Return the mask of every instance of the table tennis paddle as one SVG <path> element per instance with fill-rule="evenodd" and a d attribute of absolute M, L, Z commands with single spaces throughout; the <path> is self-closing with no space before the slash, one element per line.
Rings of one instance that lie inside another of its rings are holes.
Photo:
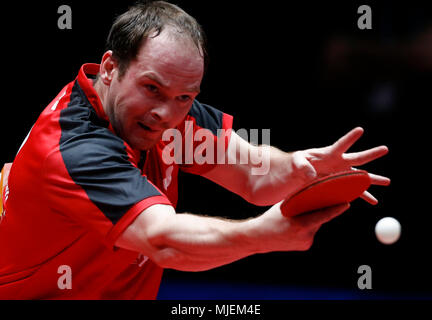
<path fill-rule="evenodd" d="M 351 202 L 360 196 L 363 192 L 367 190 L 371 183 L 370 177 L 366 171 L 362 170 L 350 170 L 329 175 L 315 180 L 285 200 L 281 205 L 281 211 L 284 216 L 291 217 L 302 213 L 316 210 L 340 204 Z"/>

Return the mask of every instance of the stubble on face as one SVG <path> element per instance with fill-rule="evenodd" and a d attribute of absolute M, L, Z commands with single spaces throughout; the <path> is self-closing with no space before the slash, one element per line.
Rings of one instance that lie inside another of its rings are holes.
<path fill-rule="evenodd" d="M 149 149 L 161 139 L 163 132 L 158 130 L 176 127 L 184 118 L 192 105 L 192 100 L 198 93 L 203 74 L 203 61 L 202 54 L 191 40 L 182 35 L 173 34 L 174 30 L 163 30 L 158 36 L 148 38 L 142 45 L 136 59 L 131 62 L 126 72 L 122 75 L 117 71 L 110 86 L 108 87 L 105 102 L 106 106 L 105 110 L 116 133 L 132 147 L 141 150 Z M 140 79 L 147 79 L 153 80 L 161 93 L 160 97 L 153 97 L 142 84 L 147 82 Z M 192 99 L 185 107 L 177 103 L 178 96 L 184 97 L 184 92 L 190 92 Z"/>

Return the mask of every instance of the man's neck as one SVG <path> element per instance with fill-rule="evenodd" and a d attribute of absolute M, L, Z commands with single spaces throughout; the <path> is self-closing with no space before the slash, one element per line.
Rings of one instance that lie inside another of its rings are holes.
<path fill-rule="evenodd" d="M 93 80 L 93 86 L 95 90 L 98 95 L 105 113 L 107 113 L 107 111 L 105 108 L 105 99 L 107 87 L 105 86 L 99 78 L 95 78 L 97 79 Z"/>

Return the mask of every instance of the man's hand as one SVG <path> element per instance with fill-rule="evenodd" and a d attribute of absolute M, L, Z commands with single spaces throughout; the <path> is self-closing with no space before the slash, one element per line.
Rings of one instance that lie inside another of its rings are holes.
<path fill-rule="evenodd" d="M 0 176 L 0 220 L 3 214 L 4 205 L 3 200 L 3 194 L 6 187 L 8 183 L 8 179 L 10 170 L 12 165 L 12 163 L 5 163 L 1 171 Z"/>
<path fill-rule="evenodd" d="M 358 127 L 349 132 L 333 144 L 323 148 L 314 148 L 292 153 L 292 162 L 293 174 L 300 185 L 305 184 L 318 177 L 322 177 L 336 172 L 354 169 L 354 166 L 358 166 L 366 164 L 387 154 L 389 149 L 385 146 L 381 146 L 358 152 L 352 153 L 346 153 L 349 148 L 361 137 L 364 131 L 362 128 Z M 376 174 L 369 173 L 370 178 L 373 185 L 377 185 L 386 186 L 390 184 L 390 179 Z M 374 205 L 378 203 L 377 199 L 366 190 L 361 197 L 368 202 Z"/>
<path fill-rule="evenodd" d="M 387 154 L 389 149 L 385 146 L 381 146 L 359 152 L 351 153 L 345 153 L 361 136 L 365 130 L 359 127 L 352 130 L 330 146 L 310 149 L 288 153 L 273 147 L 265 146 L 253 146 L 234 133 L 232 133 L 230 143 L 224 164 L 218 165 L 213 169 L 207 172 L 203 176 L 239 195 L 251 203 L 262 206 L 273 205 L 293 194 L 315 179 L 334 173 L 354 169 L 354 167 L 368 163 Z M 244 164 L 238 161 L 241 157 L 240 150 L 248 150 L 250 156 L 262 153 L 268 153 L 267 157 L 261 159 L 269 159 L 269 173 L 261 175 L 252 174 L 253 164 L 258 162 L 254 160 Z M 390 182 L 389 178 L 369 173 L 372 184 L 387 186 Z M 373 205 L 378 202 L 367 190 L 361 197 Z M 226 163 L 236 163 L 231 165 Z"/>

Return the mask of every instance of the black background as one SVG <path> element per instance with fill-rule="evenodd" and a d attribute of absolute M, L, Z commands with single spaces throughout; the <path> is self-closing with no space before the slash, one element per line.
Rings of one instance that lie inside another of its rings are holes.
<path fill-rule="evenodd" d="M 366 133 L 351 150 L 356 151 L 383 144 L 389 146 L 390 154 L 363 168 L 392 178 L 392 185 L 386 188 L 373 186 L 370 191 L 380 200 L 379 206 L 371 206 L 357 199 L 348 212 L 322 227 L 316 236 L 314 246 L 307 252 L 274 253 L 249 257 L 229 265 L 205 272 L 189 273 L 166 270 L 164 281 L 179 279 L 187 281 L 230 281 L 240 283 L 270 284 L 357 289 L 357 267 L 368 264 L 373 270 L 373 290 L 413 296 L 432 293 L 430 248 L 431 218 L 429 187 L 430 155 L 428 110 L 431 104 L 430 92 L 432 69 L 432 41 L 428 41 L 428 27 L 432 17 L 432 10 L 422 3 L 399 4 L 389 1 L 363 3 L 356 1 L 328 1 L 324 3 L 268 1 L 173 1 L 195 17 L 203 26 L 208 38 L 210 65 L 202 84 L 199 100 L 234 116 L 234 129 L 271 129 L 271 144 L 286 151 L 326 146 L 356 126 L 362 126 Z M 66 84 L 75 78 L 81 65 L 87 62 L 100 62 L 109 28 L 115 17 L 135 1 L 57 1 L 35 2 L 11 2 L 2 11 L 2 105 L 0 134 L 2 149 L 0 161 L 10 162 L 39 114 Z M 265 208 L 256 207 L 198 176 L 180 175 L 180 200 L 177 210 L 233 218 L 243 218 L 263 212 Z M 402 235 L 398 242 L 389 247 L 376 241 L 374 230 L 376 222 L 385 215 L 395 217 L 402 224 Z M 372 7 L 372 30 L 360 30 L 357 26 L 357 7 L 366 3 Z M 58 6 L 68 4 L 72 9 L 72 30 L 61 30 L 57 28 Z"/>

